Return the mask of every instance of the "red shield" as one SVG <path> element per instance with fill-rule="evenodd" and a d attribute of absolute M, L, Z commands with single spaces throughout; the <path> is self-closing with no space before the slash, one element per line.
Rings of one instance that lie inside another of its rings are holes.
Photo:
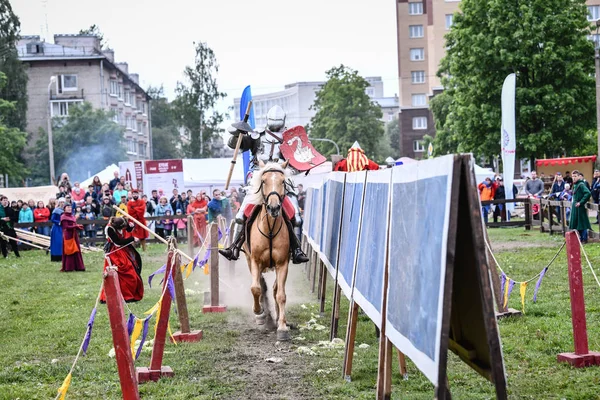
<path fill-rule="evenodd" d="M 280 146 L 280 150 L 282 154 L 292 167 L 301 172 L 309 170 L 325 162 L 326 158 L 315 150 L 309 141 L 305 128 L 301 126 L 297 126 L 287 130 L 283 134 L 283 142 Z"/>

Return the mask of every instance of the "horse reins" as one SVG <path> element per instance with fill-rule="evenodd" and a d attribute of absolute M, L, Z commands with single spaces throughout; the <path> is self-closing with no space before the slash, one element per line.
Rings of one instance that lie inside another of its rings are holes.
<path fill-rule="evenodd" d="M 257 225 L 257 229 L 263 236 L 269 240 L 269 248 L 270 268 L 273 268 L 273 259 L 272 255 L 273 247 L 273 239 L 278 235 L 282 228 L 284 221 L 282 221 L 279 228 L 276 233 L 273 233 L 276 225 L 276 218 L 272 226 L 270 225 L 268 217 L 267 219 L 267 225 L 269 229 L 268 234 L 265 234 L 260 228 L 260 224 Z M 263 206 L 266 208 L 268 204 L 268 199 L 273 195 L 277 196 L 279 200 L 283 211 L 283 201 L 282 197 L 277 191 L 272 191 L 266 195 L 263 194 Z M 283 171 L 274 169 L 265 171 L 263 173 L 275 172 L 285 175 Z M 256 193 L 262 190 L 263 184 L 264 186 L 264 181 L 261 181 L 261 184 L 259 188 Z M 262 217 L 264 218 L 267 216 L 266 214 Z"/>

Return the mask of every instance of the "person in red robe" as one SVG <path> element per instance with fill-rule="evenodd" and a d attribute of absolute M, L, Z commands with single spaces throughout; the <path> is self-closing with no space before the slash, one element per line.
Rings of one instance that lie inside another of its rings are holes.
<path fill-rule="evenodd" d="M 199 233 L 203 240 L 206 236 L 206 230 L 207 223 L 205 214 L 207 210 L 208 202 L 204 198 L 203 193 L 198 193 L 195 198 L 194 201 L 189 204 L 186 211 L 188 215 L 193 215 L 193 221 L 195 230 L 193 235 L 194 241 L 194 246 L 198 247 L 202 245 L 198 233 Z"/>
<path fill-rule="evenodd" d="M 146 212 L 146 201 L 139 198 L 139 192 L 136 188 L 132 192 L 132 199 L 127 204 L 127 212 L 134 218 L 146 227 L 145 210 Z M 146 243 L 147 231 L 140 226 L 136 224 L 132 232 L 132 236 L 139 239 L 143 251 L 147 250 L 146 249 Z"/>
<path fill-rule="evenodd" d="M 132 244 L 141 240 L 133 236 L 125 237 L 125 232 L 134 230 L 134 223 L 127 224 L 123 218 L 117 217 L 112 217 L 105 230 L 107 241 L 104 248 L 105 253 L 104 272 L 106 272 L 107 267 L 112 266 L 117 267 L 117 271 L 121 293 L 125 302 L 136 302 L 142 300 L 144 293 L 144 288 L 143 281 L 141 277 L 142 265 L 141 257 Z M 100 301 L 106 303 L 106 297 L 103 289 L 101 294 Z"/>
<path fill-rule="evenodd" d="M 72 213 L 72 205 L 65 205 L 63 213 L 60 218 L 60 225 L 62 229 L 63 237 L 62 267 L 60 271 L 62 272 L 81 271 L 85 271 L 85 268 L 82 256 L 78 231 L 84 229 L 82 225 L 77 224 L 76 220 Z"/>
<path fill-rule="evenodd" d="M 359 142 L 355 142 L 351 148 L 349 149 L 347 158 L 342 160 L 334 166 L 334 171 L 338 171 L 351 172 L 367 170 L 376 170 L 380 169 L 379 165 L 367 157 L 358 143 Z"/>

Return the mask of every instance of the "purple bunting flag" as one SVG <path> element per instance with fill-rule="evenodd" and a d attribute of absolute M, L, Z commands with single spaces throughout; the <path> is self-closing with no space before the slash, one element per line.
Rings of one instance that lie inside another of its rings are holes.
<path fill-rule="evenodd" d="M 504 272 L 502 272 L 501 277 L 501 292 L 500 290 L 501 296 L 504 296 L 506 281 L 507 276 L 506 276 Z"/>
<path fill-rule="evenodd" d="M 508 292 L 507 298 L 508 296 L 509 298 L 512 291 L 515 284 L 515 281 L 511 279 L 509 279 L 509 283 Z"/>
<path fill-rule="evenodd" d="M 136 319 L 134 314 L 130 313 L 128 318 L 127 327 L 128 333 L 131 338 L 135 323 L 135 319 Z"/>
<path fill-rule="evenodd" d="M 207 249 L 206 253 L 203 258 L 203 259 L 198 262 L 198 263 L 194 265 L 193 270 L 197 267 L 195 266 L 202 267 L 207 263 L 210 256 L 210 254 L 211 248 Z"/>
<path fill-rule="evenodd" d="M 86 354 L 91 338 L 92 330 L 97 310 L 95 307 L 92 311 L 87 325 L 88 327 L 84 341 L 82 346 L 82 350 L 84 354 Z"/>
<path fill-rule="evenodd" d="M 150 318 L 151 320 L 152 315 L 150 315 L 144 320 L 142 336 L 140 342 L 139 346 L 137 350 L 135 359 L 137 360 L 140 354 L 146 338 L 148 333 L 148 327 Z"/>
<path fill-rule="evenodd" d="M 166 268 L 166 264 L 165 264 L 153 273 L 148 277 L 148 283 L 150 288 L 151 288 L 151 284 L 153 277 L 157 274 L 161 274 L 165 272 Z"/>
<path fill-rule="evenodd" d="M 541 284 L 543 278 L 548 269 L 548 266 L 541 271 L 540 276 L 536 284 L 534 291 L 533 302 L 535 303 L 537 300 L 537 294 Z"/>
<path fill-rule="evenodd" d="M 172 303 L 175 311 L 177 314 L 177 310 L 175 304 L 175 290 L 174 283 L 172 275 L 168 277 L 167 283 L 167 287 L 169 291 L 172 301 L 173 299 Z"/>

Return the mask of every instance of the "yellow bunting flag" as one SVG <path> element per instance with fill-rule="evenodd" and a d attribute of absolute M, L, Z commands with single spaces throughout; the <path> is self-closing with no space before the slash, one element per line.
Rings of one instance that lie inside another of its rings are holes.
<path fill-rule="evenodd" d="M 155 324 L 154 329 L 154 334 L 156 335 L 157 328 L 160 318 L 160 314 L 161 308 L 162 296 L 161 298 L 157 304 L 158 304 L 157 315 Z"/>
<path fill-rule="evenodd" d="M 209 275 L 210 269 L 210 267 L 208 263 L 206 264 L 205 265 L 203 270 L 205 275 Z"/>
<path fill-rule="evenodd" d="M 186 265 L 184 264 L 183 263 L 180 267 L 182 273 L 185 271 Z"/>
<path fill-rule="evenodd" d="M 510 284 L 510 280 L 507 280 L 507 281 L 505 285 L 504 292 L 504 296 L 503 307 L 506 308 L 508 301 L 508 293 Z"/>
<path fill-rule="evenodd" d="M 186 274 L 185 279 L 187 279 L 191 274 L 193 270 L 193 262 L 190 262 L 187 266 Z"/>
<path fill-rule="evenodd" d="M 136 320 L 131 337 L 131 341 L 130 344 L 133 357 L 135 360 L 135 345 L 136 341 L 139 337 L 142 331 L 144 320 L 138 319 L 136 319 Z"/>
<path fill-rule="evenodd" d="M 219 243 L 218 248 L 220 249 L 224 249 L 224 247 L 225 249 L 224 244 Z"/>
<path fill-rule="evenodd" d="M 174 339 L 170 325 L 170 322 L 168 322 L 168 330 L 172 343 L 175 343 L 173 344 L 177 345 L 177 341 Z"/>
<path fill-rule="evenodd" d="M 160 300 L 155 304 L 155 305 L 144 313 L 145 315 L 149 315 L 152 314 L 159 308 Z"/>
<path fill-rule="evenodd" d="M 525 313 L 524 306 L 525 302 L 525 298 L 526 290 L 528 282 L 521 282 L 520 287 L 520 293 L 521 297 L 522 309 L 523 313 Z"/>
<path fill-rule="evenodd" d="M 66 377 L 61 386 L 58 390 L 58 394 L 60 395 L 59 400 L 64 400 L 69 387 L 71 382 L 72 375 L 70 372 Z"/>

